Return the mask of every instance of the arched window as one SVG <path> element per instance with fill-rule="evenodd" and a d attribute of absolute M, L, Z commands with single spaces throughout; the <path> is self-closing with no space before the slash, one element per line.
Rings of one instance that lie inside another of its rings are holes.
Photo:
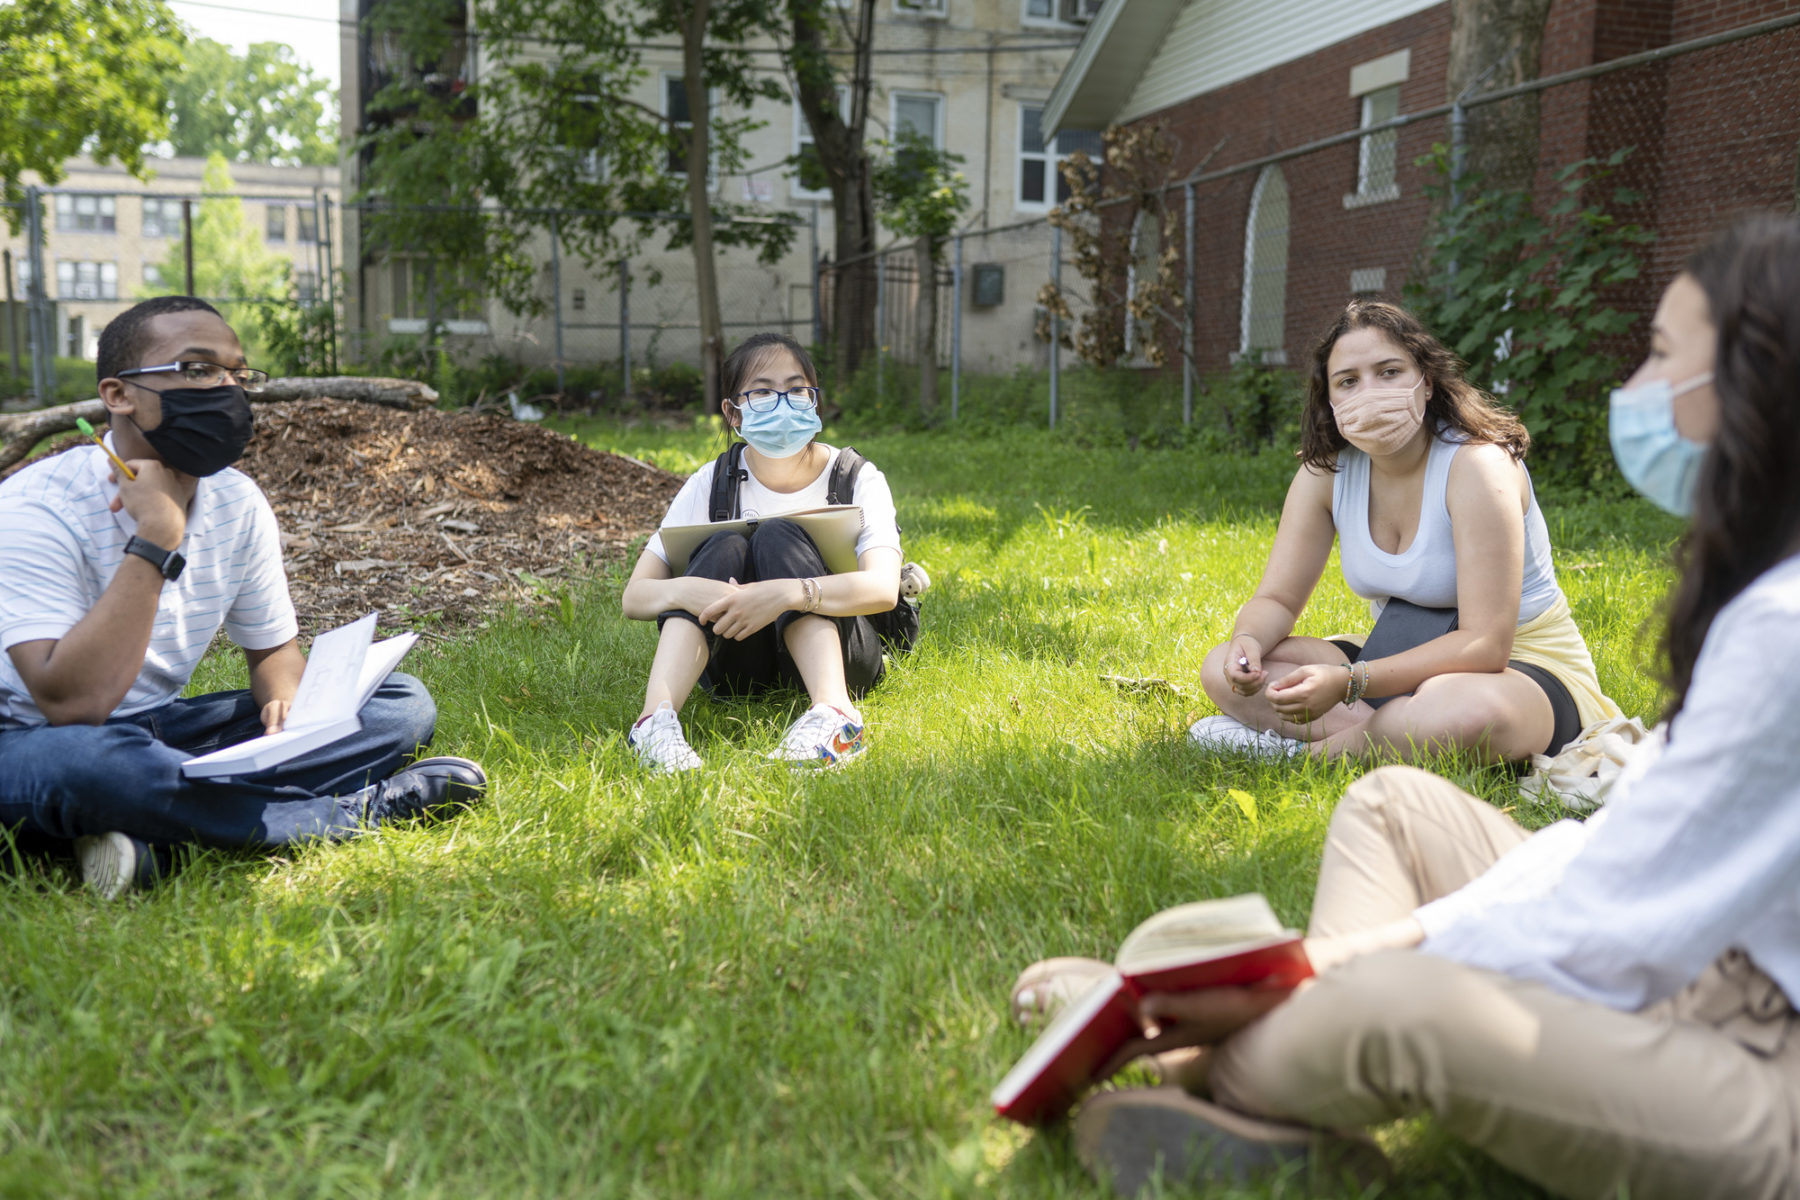
<path fill-rule="evenodd" d="M 1138 212 L 1131 232 L 1125 291 L 1127 305 L 1138 296 L 1141 289 L 1158 276 L 1161 258 L 1161 227 L 1157 214 L 1147 207 Z M 1138 322 L 1127 307 L 1124 317 L 1124 346 L 1126 359 L 1141 360 L 1145 352 L 1145 340 L 1154 335 L 1152 322 Z"/>
<path fill-rule="evenodd" d="M 1272 362 L 1285 362 L 1285 298 L 1289 240 L 1289 210 L 1288 191 L 1279 165 L 1270 165 L 1261 172 L 1254 187 L 1246 227 L 1240 353 Z"/>

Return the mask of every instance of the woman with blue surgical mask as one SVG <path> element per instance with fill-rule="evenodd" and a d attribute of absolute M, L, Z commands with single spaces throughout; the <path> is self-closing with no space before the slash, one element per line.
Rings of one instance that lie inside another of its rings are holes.
<path fill-rule="evenodd" d="M 717 695 L 746 695 L 789 686 L 804 691 L 810 703 L 767 757 L 800 768 L 838 767 L 866 747 L 863 718 L 855 702 L 883 673 L 883 638 L 894 632 L 887 614 L 901 612 L 902 561 L 893 497 L 882 473 L 851 450 L 820 444 L 822 391 L 806 350 L 786 334 L 762 333 L 745 340 L 724 362 L 721 413 L 743 442 L 691 476 L 671 503 L 662 528 L 753 519 L 750 532 L 718 532 L 704 540 L 677 573 L 659 530 L 647 544 L 622 595 L 623 611 L 628 618 L 658 621 L 659 636 L 641 713 L 627 737 L 642 765 L 656 772 L 688 771 L 704 765 L 684 735 L 678 713 L 698 682 Z M 781 515 L 817 508 L 832 502 L 859 505 L 863 524 L 855 543 L 856 568 L 833 574 L 806 529 Z"/>
<path fill-rule="evenodd" d="M 1380 1152 L 1356 1130 L 1420 1114 L 1555 1195 L 1577 1197 L 1793 1197 L 1800 1174 L 1800 754 L 1791 704 L 1800 669 L 1800 216 L 1751 217 L 1702 247 L 1667 288 L 1653 318 L 1650 356 L 1612 400 L 1613 439 L 1624 474 L 1662 507 L 1692 514 L 1676 555 L 1676 584 L 1662 615 L 1668 721 L 1586 822 L 1562 821 L 1533 833 L 1437 776 L 1404 767 L 1381 768 L 1351 785 L 1333 814 L 1314 898 L 1306 950 L 1318 977 L 1291 993 L 1233 989 L 1145 996 L 1141 1007 L 1158 1029 L 1135 1050 L 1211 1047 L 1182 1074 L 1187 1087 L 1106 1092 L 1076 1119 L 1076 1148 L 1092 1169 L 1131 1191 L 1153 1172 L 1206 1184 L 1247 1166 L 1333 1161 L 1369 1176 L 1381 1172 Z"/>

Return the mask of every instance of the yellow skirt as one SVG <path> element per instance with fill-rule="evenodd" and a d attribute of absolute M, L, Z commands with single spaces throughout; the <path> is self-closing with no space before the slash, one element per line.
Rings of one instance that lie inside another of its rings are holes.
<path fill-rule="evenodd" d="M 1594 663 L 1576 624 L 1566 598 L 1560 597 L 1548 610 L 1517 628 L 1510 658 L 1544 669 L 1556 677 L 1569 692 L 1577 707 L 1580 726 L 1584 729 L 1596 722 L 1624 716 L 1623 712 L 1601 689 Z M 1351 641 L 1360 646 L 1367 637 L 1333 635 L 1331 640 Z"/>

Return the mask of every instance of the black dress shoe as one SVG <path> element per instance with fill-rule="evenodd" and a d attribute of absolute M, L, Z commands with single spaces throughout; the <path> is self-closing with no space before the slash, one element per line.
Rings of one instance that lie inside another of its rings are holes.
<path fill-rule="evenodd" d="M 371 827 L 396 820 L 437 814 L 446 810 L 466 808 L 480 799 L 486 791 L 487 779 L 481 767 L 473 761 L 459 757 L 442 756 L 422 759 L 367 789 L 369 796 L 365 813 L 366 824 Z"/>

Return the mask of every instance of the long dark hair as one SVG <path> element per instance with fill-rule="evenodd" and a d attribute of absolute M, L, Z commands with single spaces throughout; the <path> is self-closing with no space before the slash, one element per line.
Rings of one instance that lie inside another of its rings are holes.
<path fill-rule="evenodd" d="M 1718 428 L 1698 472 L 1691 524 L 1674 551 L 1679 578 L 1667 602 L 1667 625 L 1662 645 L 1667 681 L 1674 695 L 1664 717 L 1673 717 L 1683 706 L 1704 639 L 1718 612 L 1764 572 L 1800 547 L 1800 332 L 1800 218 L 1769 214 L 1744 218 L 1689 257 L 1682 270 L 1705 292 L 1717 340 L 1712 386 L 1718 398 Z"/>
<path fill-rule="evenodd" d="M 1522 460 L 1529 449 L 1529 434 L 1518 418 L 1465 379 L 1463 362 L 1408 311 L 1387 302 L 1354 300 L 1342 311 L 1314 348 L 1301 424 L 1301 461 L 1319 470 L 1335 470 L 1336 457 L 1349 443 L 1339 430 L 1330 403 L 1328 360 L 1337 340 L 1354 329 L 1376 328 L 1408 352 L 1432 384 L 1424 415 L 1429 428 L 1457 430 L 1471 441 L 1501 445 L 1517 460 Z"/>

